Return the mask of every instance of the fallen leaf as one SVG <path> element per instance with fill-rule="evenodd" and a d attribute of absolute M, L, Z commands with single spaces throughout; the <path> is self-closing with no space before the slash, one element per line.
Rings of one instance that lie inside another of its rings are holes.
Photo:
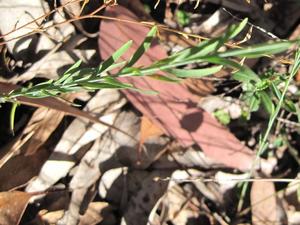
<path fill-rule="evenodd" d="M 32 195 L 28 193 L 24 192 L 15 191 L 13 192 L 0 192 L 0 224 L 3 225 L 18 225 Z"/>
<path fill-rule="evenodd" d="M 267 225 L 280 224 L 280 221 L 278 221 L 277 216 L 277 212 L 276 193 L 274 183 L 270 182 L 261 181 L 257 181 L 252 183 L 251 193 L 252 217 L 252 224 L 255 225 Z"/>
<path fill-rule="evenodd" d="M 57 210 L 57 211 L 42 213 L 41 212 L 39 213 L 42 220 L 44 222 L 47 224 L 52 225 L 57 224 L 58 221 L 62 218 L 64 214 L 64 210 Z"/>
<path fill-rule="evenodd" d="M 0 168 L 11 158 L 17 154 L 21 153 L 26 156 L 26 155 L 30 155 L 34 154 L 49 137 L 52 133 L 57 127 L 63 118 L 65 114 L 63 112 L 50 109 L 46 108 L 40 108 L 35 111 L 30 120 L 22 132 L 22 134 L 17 137 L 14 141 L 14 143 L 12 143 L 2 149 L 3 155 L 0 160 Z"/>
<path fill-rule="evenodd" d="M 36 154 L 26 156 L 24 155 L 18 155 L 12 158 L 8 161 L 3 166 L 0 170 L 0 180 L 6 182 L 0 182 L 0 191 L 6 191 L 21 185 L 25 184 L 31 179 L 39 173 L 40 169 L 44 163 L 48 158 L 51 152 L 47 149 L 43 147 L 37 151 Z"/>
<path fill-rule="evenodd" d="M 109 218 L 105 218 L 105 211 L 103 211 L 109 207 L 107 206 L 109 206 L 107 202 L 91 202 L 89 205 L 87 210 L 83 216 L 81 216 L 80 220 L 79 225 L 94 225 L 98 224 L 104 220 Z M 110 218 L 110 220 L 112 219 L 114 218 Z"/>
<path fill-rule="evenodd" d="M 143 116 L 141 119 L 140 139 L 140 141 L 141 145 L 142 144 L 149 138 L 155 136 L 159 136 L 163 134 L 163 131 L 149 120 L 147 117 Z"/>
<path fill-rule="evenodd" d="M 153 123 L 145 116 L 144 115 L 141 119 L 140 136 L 138 152 L 138 161 L 140 161 L 140 158 L 142 147 L 145 141 L 149 138 L 162 135 L 164 132 L 157 126 Z"/>
<path fill-rule="evenodd" d="M 41 145 L 45 143 L 45 142 L 53 132 L 58 126 L 63 118 L 65 114 L 63 112 L 50 109 L 46 108 L 40 108 L 36 110 L 28 124 L 25 129 L 27 129 L 30 125 L 35 127 L 36 128 L 32 129 L 33 133 L 33 136 L 29 140 L 22 148 L 22 152 L 26 155 L 31 155 L 35 153 Z"/>
<path fill-rule="evenodd" d="M 27 188 L 27 191 L 32 192 L 45 190 L 50 187 L 60 179 L 66 176 L 71 168 L 81 159 L 82 155 L 80 157 L 75 154 L 80 154 L 81 151 L 88 151 L 95 140 L 101 137 L 110 127 L 99 123 L 92 123 L 87 119 L 76 118 L 68 127 L 55 147 L 49 159 L 44 164 L 40 171 L 39 176 L 30 183 Z M 118 115 L 121 107 L 126 103 L 126 99 L 116 90 L 104 89 L 98 92 L 86 105 L 84 109 L 89 116 L 92 113 L 98 115 L 99 119 L 95 117 L 95 120 L 105 122 L 105 124 L 114 124 L 114 121 Z"/>
<path fill-rule="evenodd" d="M 199 145 L 206 155 L 219 162 L 233 168 L 237 168 L 241 170 L 247 170 L 251 168 L 253 157 L 253 152 L 242 144 L 239 140 L 224 127 L 217 122 L 210 114 L 197 107 L 197 100 L 187 89 L 184 85 L 162 82 L 144 77 L 128 77 L 121 80 L 133 84 L 138 88 L 158 91 L 160 95 L 151 96 L 127 90 L 123 91 L 128 99 L 132 102 L 135 107 L 151 120 L 154 124 L 160 128 L 167 134 L 179 141 L 184 146 L 189 146 L 195 143 Z M 129 59 L 146 35 L 148 30 L 144 27 L 127 23 L 126 24 L 103 20 L 100 27 L 99 49 L 103 59 L 108 58 L 116 49 L 129 40 L 133 40 L 133 47 L 125 53 L 123 59 Z M 165 50 L 155 42 L 152 47 L 143 55 L 136 65 L 141 66 L 149 65 L 159 59 L 167 57 Z M 120 6 L 117 6 L 106 9 L 105 15 L 120 19 L 134 20 L 138 20 L 136 16 L 126 9 Z"/>

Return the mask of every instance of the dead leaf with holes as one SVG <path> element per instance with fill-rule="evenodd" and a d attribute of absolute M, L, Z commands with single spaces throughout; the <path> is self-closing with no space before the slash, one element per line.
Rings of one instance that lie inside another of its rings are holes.
<path fill-rule="evenodd" d="M 18 225 L 32 195 L 28 193 L 24 192 L 15 191 L 13 192 L 0 192 L 0 224 L 3 225 Z"/>

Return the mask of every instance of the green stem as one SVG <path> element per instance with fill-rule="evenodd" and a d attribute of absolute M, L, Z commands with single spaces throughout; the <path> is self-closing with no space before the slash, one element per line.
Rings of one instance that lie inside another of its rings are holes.
<path fill-rule="evenodd" d="M 269 120 L 267 129 L 259 145 L 259 148 L 257 152 L 254 160 L 251 167 L 250 171 L 247 178 L 251 178 L 253 176 L 254 170 L 260 158 L 260 157 L 264 152 L 267 147 L 267 141 L 270 134 L 272 128 L 281 108 L 284 101 L 285 95 L 291 82 L 293 78 L 296 74 L 300 66 L 300 49 L 298 49 L 295 56 L 295 61 L 287 81 L 285 83 L 284 89 L 281 96 L 276 108 L 275 109 Z M 241 196 L 240 200 L 238 204 L 238 211 L 241 211 L 243 204 L 243 200 L 245 196 L 247 189 L 249 185 L 249 182 L 245 182 L 242 187 Z"/>

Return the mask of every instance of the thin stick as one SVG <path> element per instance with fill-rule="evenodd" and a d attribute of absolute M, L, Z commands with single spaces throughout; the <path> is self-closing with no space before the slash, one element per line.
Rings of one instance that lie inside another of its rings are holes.
<path fill-rule="evenodd" d="M 213 182 L 217 183 L 236 182 L 240 182 L 238 183 L 245 182 L 270 182 L 281 183 L 285 183 L 296 182 L 294 181 L 300 182 L 300 179 L 296 178 L 292 179 L 293 178 L 231 178 L 225 179 L 207 178 L 203 178 L 199 177 L 186 179 L 178 179 L 170 177 L 163 178 L 157 177 L 155 177 L 154 180 L 157 181 L 165 181 L 184 182 Z"/>

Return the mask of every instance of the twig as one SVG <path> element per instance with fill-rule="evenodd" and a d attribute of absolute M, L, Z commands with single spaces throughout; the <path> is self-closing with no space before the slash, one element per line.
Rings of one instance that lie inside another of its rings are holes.
<path fill-rule="evenodd" d="M 300 182 L 300 179 L 298 178 L 293 179 L 291 178 L 228 178 L 224 179 L 208 178 L 203 178 L 199 177 L 186 179 L 178 179 L 170 177 L 163 178 L 157 177 L 156 178 L 155 176 L 154 181 L 165 181 L 184 182 L 212 182 L 219 183 L 236 182 L 240 182 L 238 183 L 245 182 L 267 182 L 284 183 L 288 183 L 298 181 Z"/>

